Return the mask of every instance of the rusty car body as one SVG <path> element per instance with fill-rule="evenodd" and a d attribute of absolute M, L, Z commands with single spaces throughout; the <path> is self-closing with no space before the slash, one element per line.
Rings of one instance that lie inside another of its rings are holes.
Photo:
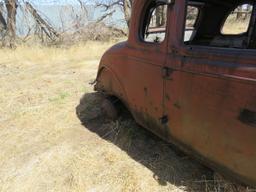
<path fill-rule="evenodd" d="M 117 98 L 125 104 L 139 124 L 156 134 L 168 142 L 173 143 L 186 152 L 198 158 L 210 167 L 244 183 L 256 187 L 256 49 L 256 1 L 252 0 L 141 0 L 135 0 L 134 2 L 128 40 L 112 47 L 104 54 L 100 63 L 95 88 L 98 91 Z M 248 27 L 244 32 L 237 34 L 221 34 L 221 29 L 229 14 L 234 12 L 235 8 L 242 4 L 248 4 L 252 6 Z M 159 37 L 150 42 L 146 39 L 150 32 L 155 35 L 157 28 L 150 29 L 149 23 L 155 8 L 162 5 L 166 6 L 167 16 L 165 30 L 160 27 L 159 33 L 164 32 L 165 38 Z M 197 16 L 192 25 L 192 33 L 190 28 L 185 28 L 189 5 L 197 9 Z"/>

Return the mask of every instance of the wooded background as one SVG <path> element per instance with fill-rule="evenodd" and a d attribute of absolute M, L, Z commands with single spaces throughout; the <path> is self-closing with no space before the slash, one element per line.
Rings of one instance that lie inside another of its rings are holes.
<path fill-rule="evenodd" d="M 31 2 L 24 0 L 3 0 L 0 3 L 0 29 L 1 47 L 15 48 L 19 43 L 23 43 L 35 38 L 44 44 L 59 44 L 65 42 L 70 42 L 70 43 L 83 40 L 107 40 L 112 37 L 119 37 L 127 35 L 130 23 L 131 11 L 134 0 L 75 0 L 77 5 L 79 5 L 81 11 L 78 13 L 73 9 L 74 14 L 72 24 L 68 30 L 62 29 L 58 29 L 37 10 Z M 18 7 L 24 13 L 23 16 L 26 17 L 27 15 L 35 21 L 35 25 L 28 27 L 26 34 L 20 35 L 17 32 L 17 11 Z M 105 20 L 113 15 L 117 10 L 121 11 L 123 15 L 123 27 L 117 27 L 114 25 L 106 25 Z M 155 10 L 155 26 L 158 27 L 165 25 L 166 19 L 165 11 L 162 5 Z M 102 13 L 94 22 L 88 22 L 87 18 L 88 16 L 88 4 L 101 9 Z M 250 7 L 243 7 L 241 6 L 233 13 L 237 15 L 236 19 L 245 19 L 251 13 Z M 53 0 L 53 3 L 58 3 L 58 0 Z M 60 22 L 64 22 L 64 17 Z"/>

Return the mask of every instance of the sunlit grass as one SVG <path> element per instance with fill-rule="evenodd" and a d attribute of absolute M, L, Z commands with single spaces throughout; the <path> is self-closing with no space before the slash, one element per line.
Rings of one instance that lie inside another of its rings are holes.
<path fill-rule="evenodd" d="M 54 48 L 21 46 L 14 50 L 0 50 L 0 165 L 0 192 L 19 191 L 19 192 L 50 191 L 105 192 L 155 191 L 159 192 L 178 191 L 198 191 L 214 189 L 213 184 L 217 187 L 226 189 L 231 185 L 222 180 L 218 185 L 214 179 L 210 181 L 205 179 L 205 174 L 210 173 L 201 166 L 190 159 L 177 156 L 166 143 L 147 134 L 131 119 L 124 119 L 114 122 L 102 122 L 98 115 L 101 110 L 99 101 L 92 93 L 94 88 L 88 83 L 95 78 L 100 57 L 113 43 L 89 42 L 85 44 L 78 45 L 68 48 Z M 80 104 L 82 108 L 81 112 L 84 119 L 94 119 L 95 129 L 82 126 L 76 114 L 76 107 Z M 85 100 L 80 100 L 85 93 L 92 94 Z"/>

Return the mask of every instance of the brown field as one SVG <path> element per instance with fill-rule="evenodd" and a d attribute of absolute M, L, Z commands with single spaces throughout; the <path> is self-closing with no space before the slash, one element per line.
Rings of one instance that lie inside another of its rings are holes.
<path fill-rule="evenodd" d="M 90 42 L 84 45 L 78 45 L 67 49 L 45 48 L 36 47 L 32 49 L 27 47 L 20 47 L 14 51 L 6 50 L 0 50 L 0 149 L 0 192 L 60 191 L 107 192 L 123 192 L 134 191 L 143 192 L 188 191 L 250 191 L 235 185 L 219 176 L 169 145 L 138 126 L 129 115 L 123 115 L 117 122 L 109 122 L 102 115 L 99 109 L 101 97 L 94 93 L 92 88 L 89 84 L 95 77 L 100 56 L 113 43 L 100 43 Z"/>
<path fill-rule="evenodd" d="M 222 29 L 222 33 L 225 34 L 240 34 L 246 32 L 248 29 L 250 21 L 249 16 L 247 19 L 243 19 L 238 21 L 236 19 L 236 14 L 232 15 L 230 15 L 227 20 L 228 20 L 224 25 Z"/>

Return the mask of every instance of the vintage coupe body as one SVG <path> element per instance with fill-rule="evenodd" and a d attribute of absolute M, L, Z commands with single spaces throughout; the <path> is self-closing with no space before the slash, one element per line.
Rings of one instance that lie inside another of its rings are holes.
<path fill-rule="evenodd" d="M 137 122 L 165 140 L 174 144 L 183 150 L 199 159 L 211 168 L 251 186 L 256 186 L 256 49 L 256 1 L 250 0 L 135 0 L 133 8 L 128 41 L 117 44 L 107 51 L 102 58 L 97 77 L 95 89 L 109 96 L 117 98 L 125 104 Z M 247 7 L 246 18 L 241 19 L 246 21 L 244 31 L 233 31 L 232 27 L 239 25 L 235 23 L 229 27 L 230 31 L 224 29 L 228 19 L 234 14 L 238 6 Z M 167 16 L 160 19 L 155 18 L 156 10 L 162 7 Z"/>

